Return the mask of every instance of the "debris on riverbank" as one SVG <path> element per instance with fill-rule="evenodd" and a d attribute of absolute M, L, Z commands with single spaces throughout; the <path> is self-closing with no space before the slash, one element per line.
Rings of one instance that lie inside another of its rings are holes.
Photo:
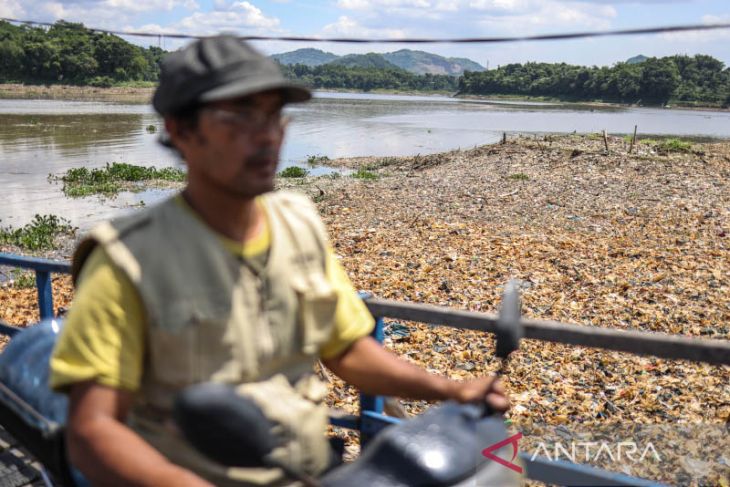
<path fill-rule="evenodd" d="M 93 101 L 108 101 L 130 103 L 150 103 L 155 86 L 147 87 L 113 87 L 107 88 L 87 86 L 59 85 L 36 85 L 14 84 L 0 84 L 0 98 L 23 99 L 47 99 Z"/>
<path fill-rule="evenodd" d="M 629 155 L 630 141 L 609 136 L 607 152 L 602 136 L 512 136 L 507 143 L 420 157 L 337 159 L 328 164 L 373 172 L 378 178 L 314 177 L 280 180 L 282 186 L 299 188 L 314 197 L 329 228 L 333 246 L 357 288 L 369 290 L 380 297 L 495 313 L 503 286 L 510 278 L 522 279 L 524 314 L 529 317 L 615 328 L 665 332 L 716 339 L 730 340 L 730 142 L 675 146 L 683 151 L 661 150 L 653 143 L 637 144 Z M 510 362 L 504 381 L 513 403 L 511 418 L 515 424 L 533 427 L 541 424 L 589 427 L 610 424 L 704 423 L 724 426 L 730 418 L 730 368 L 666 360 L 525 340 Z M 490 373 L 498 367 L 491 335 L 409 323 L 405 334 L 401 322 L 389 325 L 402 332 L 390 334 L 385 344 L 406 359 L 435 372 L 462 379 Z M 19 325 L 37 320 L 34 290 L 0 289 L 0 318 Z M 353 390 L 333 377 L 329 404 L 355 413 L 358 399 Z M 67 277 L 54 280 L 55 304 L 67 307 L 71 294 Z M 671 482 L 681 462 L 666 461 L 666 468 L 652 477 Z M 427 403 L 403 401 L 410 414 L 421 412 Z M 717 483 L 716 470 L 706 482 Z"/>
<path fill-rule="evenodd" d="M 630 141 L 609 136 L 607 153 L 602 136 L 521 136 L 502 144 L 427 156 L 394 159 L 379 165 L 379 157 L 331 161 L 332 165 L 354 168 L 378 166 L 378 181 L 356 181 L 346 178 L 317 182 L 315 195 L 333 236 L 333 244 L 356 285 L 381 297 L 496 313 L 504 283 L 513 277 L 523 280 L 523 311 L 528 317 L 606 327 L 671 333 L 730 340 L 730 143 L 703 144 L 641 143 L 629 153 Z M 512 419 L 519 426 L 558 425 L 587 429 L 608 424 L 706 423 L 722 429 L 730 417 L 730 368 L 641 357 L 527 340 L 511 361 L 505 382 L 513 402 Z M 386 344 L 407 359 L 436 372 L 463 379 L 497 370 L 492 338 L 478 333 L 413 324 L 407 336 L 391 335 Z M 656 471 L 636 469 L 632 473 L 673 482 L 685 462 L 674 456 Z M 333 395 L 333 405 L 355 411 L 356 395 Z M 419 413 L 426 405 L 420 402 L 403 402 L 409 413 Z M 720 478 L 716 463 L 706 480 Z M 335 380 L 335 391 L 348 390 Z"/>

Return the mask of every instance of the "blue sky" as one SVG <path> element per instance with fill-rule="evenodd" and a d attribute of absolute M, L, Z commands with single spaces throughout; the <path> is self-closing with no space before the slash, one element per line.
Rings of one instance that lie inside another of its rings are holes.
<path fill-rule="evenodd" d="M 524 35 L 568 31 L 597 30 L 692 23 L 730 22 L 730 0 L 607 0 L 302 0 L 0 0 L 0 17 L 7 17 L 50 21 L 62 19 L 110 29 L 211 34 L 223 31 L 250 34 L 329 36 L 359 36 L 385 38 Z M 414 48 L 449 56 L 467 57 L 491 67 L 512 62 L 540 61 L 592 65 L 609 65 L 637 54 L 660 56 L 675 54 L 710 54 L 730 65 L 730 30 L 720 31 L 535 43 L 519 43 L 496 45 L 423 45 Z M 303 47 L 315 47 L 339 54 L 358 52 L 390 52 L 407 46 L 395 44 L 358 45 L 261 42 L 256 45 L 267 53 L 283 52 Z M 166 49 L 178 48 L 181 41 L 163 40 Z M 134 42 L 144 44 L 149 40 L 129 38 Z"/>

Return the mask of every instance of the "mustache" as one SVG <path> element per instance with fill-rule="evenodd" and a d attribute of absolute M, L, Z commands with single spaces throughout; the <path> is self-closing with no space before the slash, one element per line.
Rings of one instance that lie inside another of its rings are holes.
<path fill-rule="evenodd" d="M 278 162 L 278 151 L 274 149 L 263 148 L 259 150 L 252 155 L 248 158 L 246 164 L 252 166 L 258 166 L 270 164 L 272 160 Z"/>

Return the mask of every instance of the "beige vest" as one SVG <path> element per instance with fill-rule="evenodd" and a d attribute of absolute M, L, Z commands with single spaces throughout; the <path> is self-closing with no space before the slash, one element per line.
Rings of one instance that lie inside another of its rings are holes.
<path fill-rule="evenodd" d="M 284 485 L 289 483 L 280 470 L 230 468 L 213 463 L 187 445 L 170 423 L 170 412 L 176 392 L 191 384 L 211 380 L 237 385 L 240 392 L 254 399 L 271 419 L 284 424 L 284 435 L 291 439 L 275 453 L 278 459 L 316 476 L 327 466 L 329 451 L 324 435 L 328 414 L 322 402 L 327 389 L 311 374 L 319 348 L 331 337 L 337 298 L 325 275 L 326 232 L 315 207 L 303 196 L 279 191 L 263 197 L 271 232 L 271 245 L 265 266 L 237 258 L 222 246 L 218 236 L 172 198 L 155 207 L 94 228 L 74 254 L 73 273 L 75 281 L 86 258 L 97 244 L 103 247 L 113 262 L 126 273 L 139 293 L 147 313 L 147 346 L 142 383 L 128 425 L 175 463 L 183 465 L 219 485 Z"/>

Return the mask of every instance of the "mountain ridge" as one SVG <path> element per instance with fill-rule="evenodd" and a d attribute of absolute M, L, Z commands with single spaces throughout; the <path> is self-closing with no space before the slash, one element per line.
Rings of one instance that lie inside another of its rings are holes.
<path fill-rule="evenodd" d="M 479 72 L 486 71 L 483 66 L 467 58 L 450 57 L 448 58 L 423 51 L 417 51 L 405 49 L 389 53 L 352 54 L 340 56 L 313 48 L 307 48 L 273 55 L 271 57 L 284 65 L 301 64 L 314 67 L 326 64 L 332 64 L 350 67 L 401 69 L 412 73 L 421 75 L 425 74 L 459 76 L 466 71 Z"/>
<path fill-rule="evenodd" d="M 629 58 L 626 62 L 628 64 L 640 64 L 644 62 L 649 59 L 648 57 L 641 54 Z"/>
<path fill-rule="evenodd" d="M 339 58 L 337 55 L 314 48 L 303 48 L 293 51 L 271 55 L 270 57 L 285 65 L 296 64 L 302 64 L 313 67 L 329 63 Z"/>

